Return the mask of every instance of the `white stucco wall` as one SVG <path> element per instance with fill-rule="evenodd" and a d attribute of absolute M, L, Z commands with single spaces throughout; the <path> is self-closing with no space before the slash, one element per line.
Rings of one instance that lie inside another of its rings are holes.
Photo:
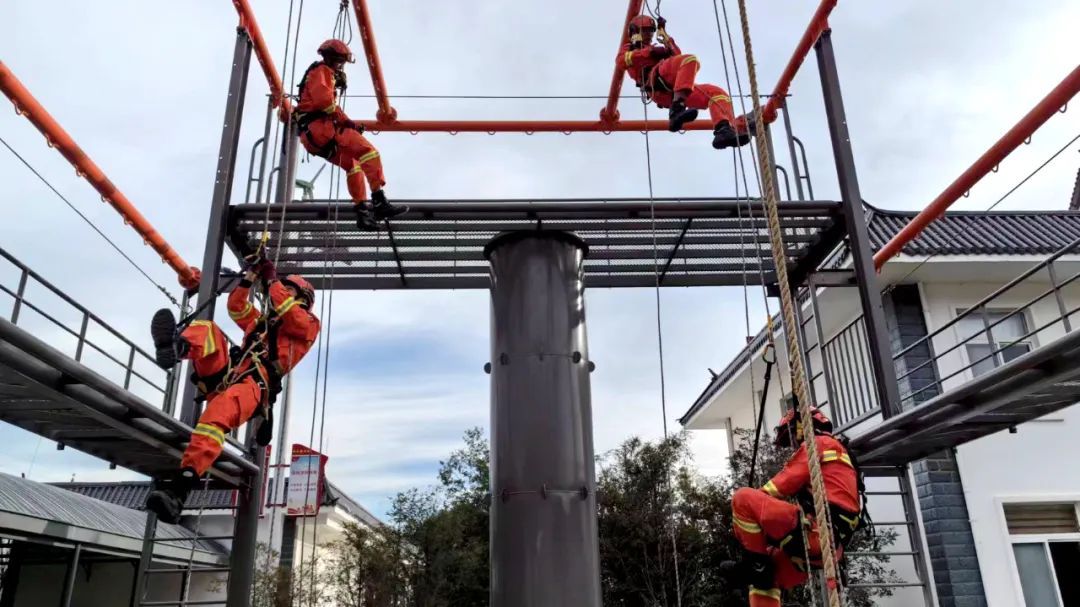
<path fill-rule="evenodd" d="M 1020 426 L 1015 434 L 1000 432 L 957 448 L 957 456 L 987 599 L 990 607 L 1013 607 L 1024 604 L 1002 512 L 1002 501 L 1080 500 L 1080 408 L 1075 407 Z M 956 314 L 956 310 L 968 307 L 996 286 L 983 284 L 930 284 L 923 287 L 924 303 L 931 330 L 941 326 Z M 1060 316 L 1056 301 L 1051 297 L 1032 306 L 1026 317 L 1030 331 Z M 1040 293 L 1045 285 L 1019 288 L 994 307 L 1019 306 Z M 958 350 L 943 358 L 940 370 L 946 375 L 966 364 L 966 355 Z M 1036 335 L 1036 348 L 1064 335 L 1063 325 L 1057 323 Z M 956 334 L 948 330 L 934 344 L 938 352 L 955 342 Z M 1080 303 L 1080 294 L 1070 290 L 1065 303 L 1070 309 Z M 950 388 L 971 378 L 969 373 L 964 373 L 946 384 Z"/>

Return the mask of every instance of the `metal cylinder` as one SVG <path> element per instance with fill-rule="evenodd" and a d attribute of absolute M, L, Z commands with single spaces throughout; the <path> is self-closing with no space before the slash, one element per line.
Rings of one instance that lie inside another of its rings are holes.
<path fill-rule="evenodd" d="M 588 247 L 575 235 L 553 231 L 508 232 L 493 239 L 484 250 L 491 267 L 492 290 L 491 433 L 491 607 L 600 607 L 601 599 L 590 382 L 584 306 L 583 263 Z"/>

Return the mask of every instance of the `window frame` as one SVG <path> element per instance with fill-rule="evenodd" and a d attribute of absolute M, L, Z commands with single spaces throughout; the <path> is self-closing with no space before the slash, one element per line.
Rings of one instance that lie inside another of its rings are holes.
<path fill-rule="evenodd" d="M 995 499 L 995 506 L 999 520 L 999 531 L 1007 547 L 1006 551 L 1015 593 L 1016 605 L 1026 606 L 1023 594 L 1023 586 L 1013 547 L 1016 544 L 1040 544 L 1044 551 L 1055 581 L 1054 588 L 1059 605 L 1064 605 L 1059 584 L 1057 582 L 1057 571 L 1049 547 L 1049 543 L 1080 543 L 1080 530 L 1073 533 L 1027 534 L 1013 534 L 1009 533 L 1005 510 L 1005 504 L 1072 504 L 1076 513 L 1078 522 L 1080 522 L 1080 495 L 1070 494 L 1069 495 L 1023 496 L 1008 497 Z"/>
<path fill-rule="evenodd" d="M 979 376 L 975 371 L 975 365 L 969 352 L 969 345 L 990 345 L 991 351 L 1005 343 L 995 337 L 993 345 L 984 329 L 975 333 L 971 337 L 965 338 L 961 328 L 966 318 L 982 319 L 982 312 L 976 310 L 963 320 L 958 317 L 975 308 L 968 307 L 954 307 L 954 314 L 956 343 L 961 354 L 965 374 L 971 379 Z M 1011 315 L 1010 318 L 1019 317 L 1023 323 L 1023 330 L 1025 334 L 1031 331 L 1032 322 L 1029 309 L 1022 309 L 1002 307 L 989 307 L 984 310 L 989 315 Z M 1022 340 L 1010 345 L 1025 345 L 1029 348 L 1025 354 L 1033 351 L 1038 348 L 1037 333 L 1033 333 Z M 995 363 L 991 370 L 1007 364 L 1003 355 L 1006 348 L 996 353 L 988 360 Z M 1001 325 L 991 329 L 991 334 L 996 329 L 1000 329 Z M 991 319 L 991 324 L 995 321 Z"/>

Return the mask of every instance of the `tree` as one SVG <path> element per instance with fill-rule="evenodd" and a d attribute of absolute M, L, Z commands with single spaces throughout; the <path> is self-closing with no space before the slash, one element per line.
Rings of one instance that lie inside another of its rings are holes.
<path fill-rule="evenodd" d="M 291 607 L 295 605 L 322 605 L 321 601 L 327 596 L 328 578 L 324 569 L 320 565 L 318 557 L 314 559 L 303 559 L 292 571 L 280 565 L 280 554 L 270 548 L 268 544 L 261 542 L 256 547 L 255 569 L 252 590 L 252 607 Z"/>
<path fill-rule="evenodd" d="M 489 488 L 489 468 L 490 450 L 485 436 L 478 427 L 465 432 L 465 445 L 440 464 L 438 475 L 440 485 L 433 487 L 406 491 L 395 498 L 389 517 L 403 542 L 411 547 L 406 576 L 411 592 L 409 606 L 437 607 L 485 605 L 489 601 L 488 523 L 490 507 Z"/>
<path fill-rule="evenodd" d="M 330 595 L 337 607 L 401 607 L 409 604 L 410 592 L 407 570 L 410 555 L 406 545 L 395 530 L 386 528 L 372 529 L 348 522 L 344 527 L 344 539 L 331 544 L 327 575 Z"/>
<path fill-rule="evenodd" d="M 684 433 L 653 443 L 634 437 L 598 458 L 598 512 L 602 588 L 606 607 L 671 606 L 682 605 L 746 606 L 745 581 L 725 578 L 721 562 L 738 559 L 741 551 L 732 531 L 730 499 L 735 489 L 747 484 L 751 455 L 749 432 L 740 432 L 737 452 L 731 455 L 731 476 L 710 479 L 695 472 Z M 440 464 L 437 486 L 398 494 L 390 516 L 401 543 L 409 546 L 403 575 L 410 594 L 401 605 L 432 607 L 471 607 L 488 603 L 488 524 L 490 508 L 489 446 L 479 428 L 465 433 L 465 445 Z M 860 557 L 849 564 L 850 581 L 898 581 L 884 557 Z M 776 449 L 766 438 L 762 441 L 756 470 L 758 482 L 778 472 L 789 454 Z M 875 539 L 861 533 L 853 541 L 850 550 L 877 551 L 895 541 L 895 533 L 880 533 Z M 874 596 L 889 595 L 889 590 L 851 589 L 846 603 L 854 607 L 870 607 Z M 808 585 L 789 594 L 787 605 L 812 605 Z"/>

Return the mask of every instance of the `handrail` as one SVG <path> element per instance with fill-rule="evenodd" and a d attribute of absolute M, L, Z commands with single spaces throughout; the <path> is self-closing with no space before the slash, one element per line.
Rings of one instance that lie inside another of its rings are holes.
<path fill-rule="evenodd" d="M 155 358 L 95 314 L 55 286 L 49 281 L 17 259 L 4 249 L 0 247 L 0 256 L 10 263 L 21 272 L 18 289 L 14 291 L 0 284 L 0 290 L 13 298 L 15 302 L 11 316 L 11 322 L 17 325 L 20 310 L 24 305 L 78 339 L 75 361 L 81 360 L 81 355 L 84 345 L 92 348 L 125 370 L 126 374 L 125 383 L 129 382 L 132 377 L 138 378 L 159 392 L 165 393 L 165 389 L 134 369 L 133 355 L 138 353 L 143 359 L 153 362 Z M 83 319 L 82 326 L 78 332 L 64 324 L 58 319 L 31 302 L 25 296 L 27 278 L 31 278 L 61 300 L 81 313 Z M 132 363 L 126 363 L 117 359 L 101 347 L 86 338 L 88 321 L 92 321 L 123 343 L 129 351 Z M 166 384 L 171 371 L 166 371 Z"/>

